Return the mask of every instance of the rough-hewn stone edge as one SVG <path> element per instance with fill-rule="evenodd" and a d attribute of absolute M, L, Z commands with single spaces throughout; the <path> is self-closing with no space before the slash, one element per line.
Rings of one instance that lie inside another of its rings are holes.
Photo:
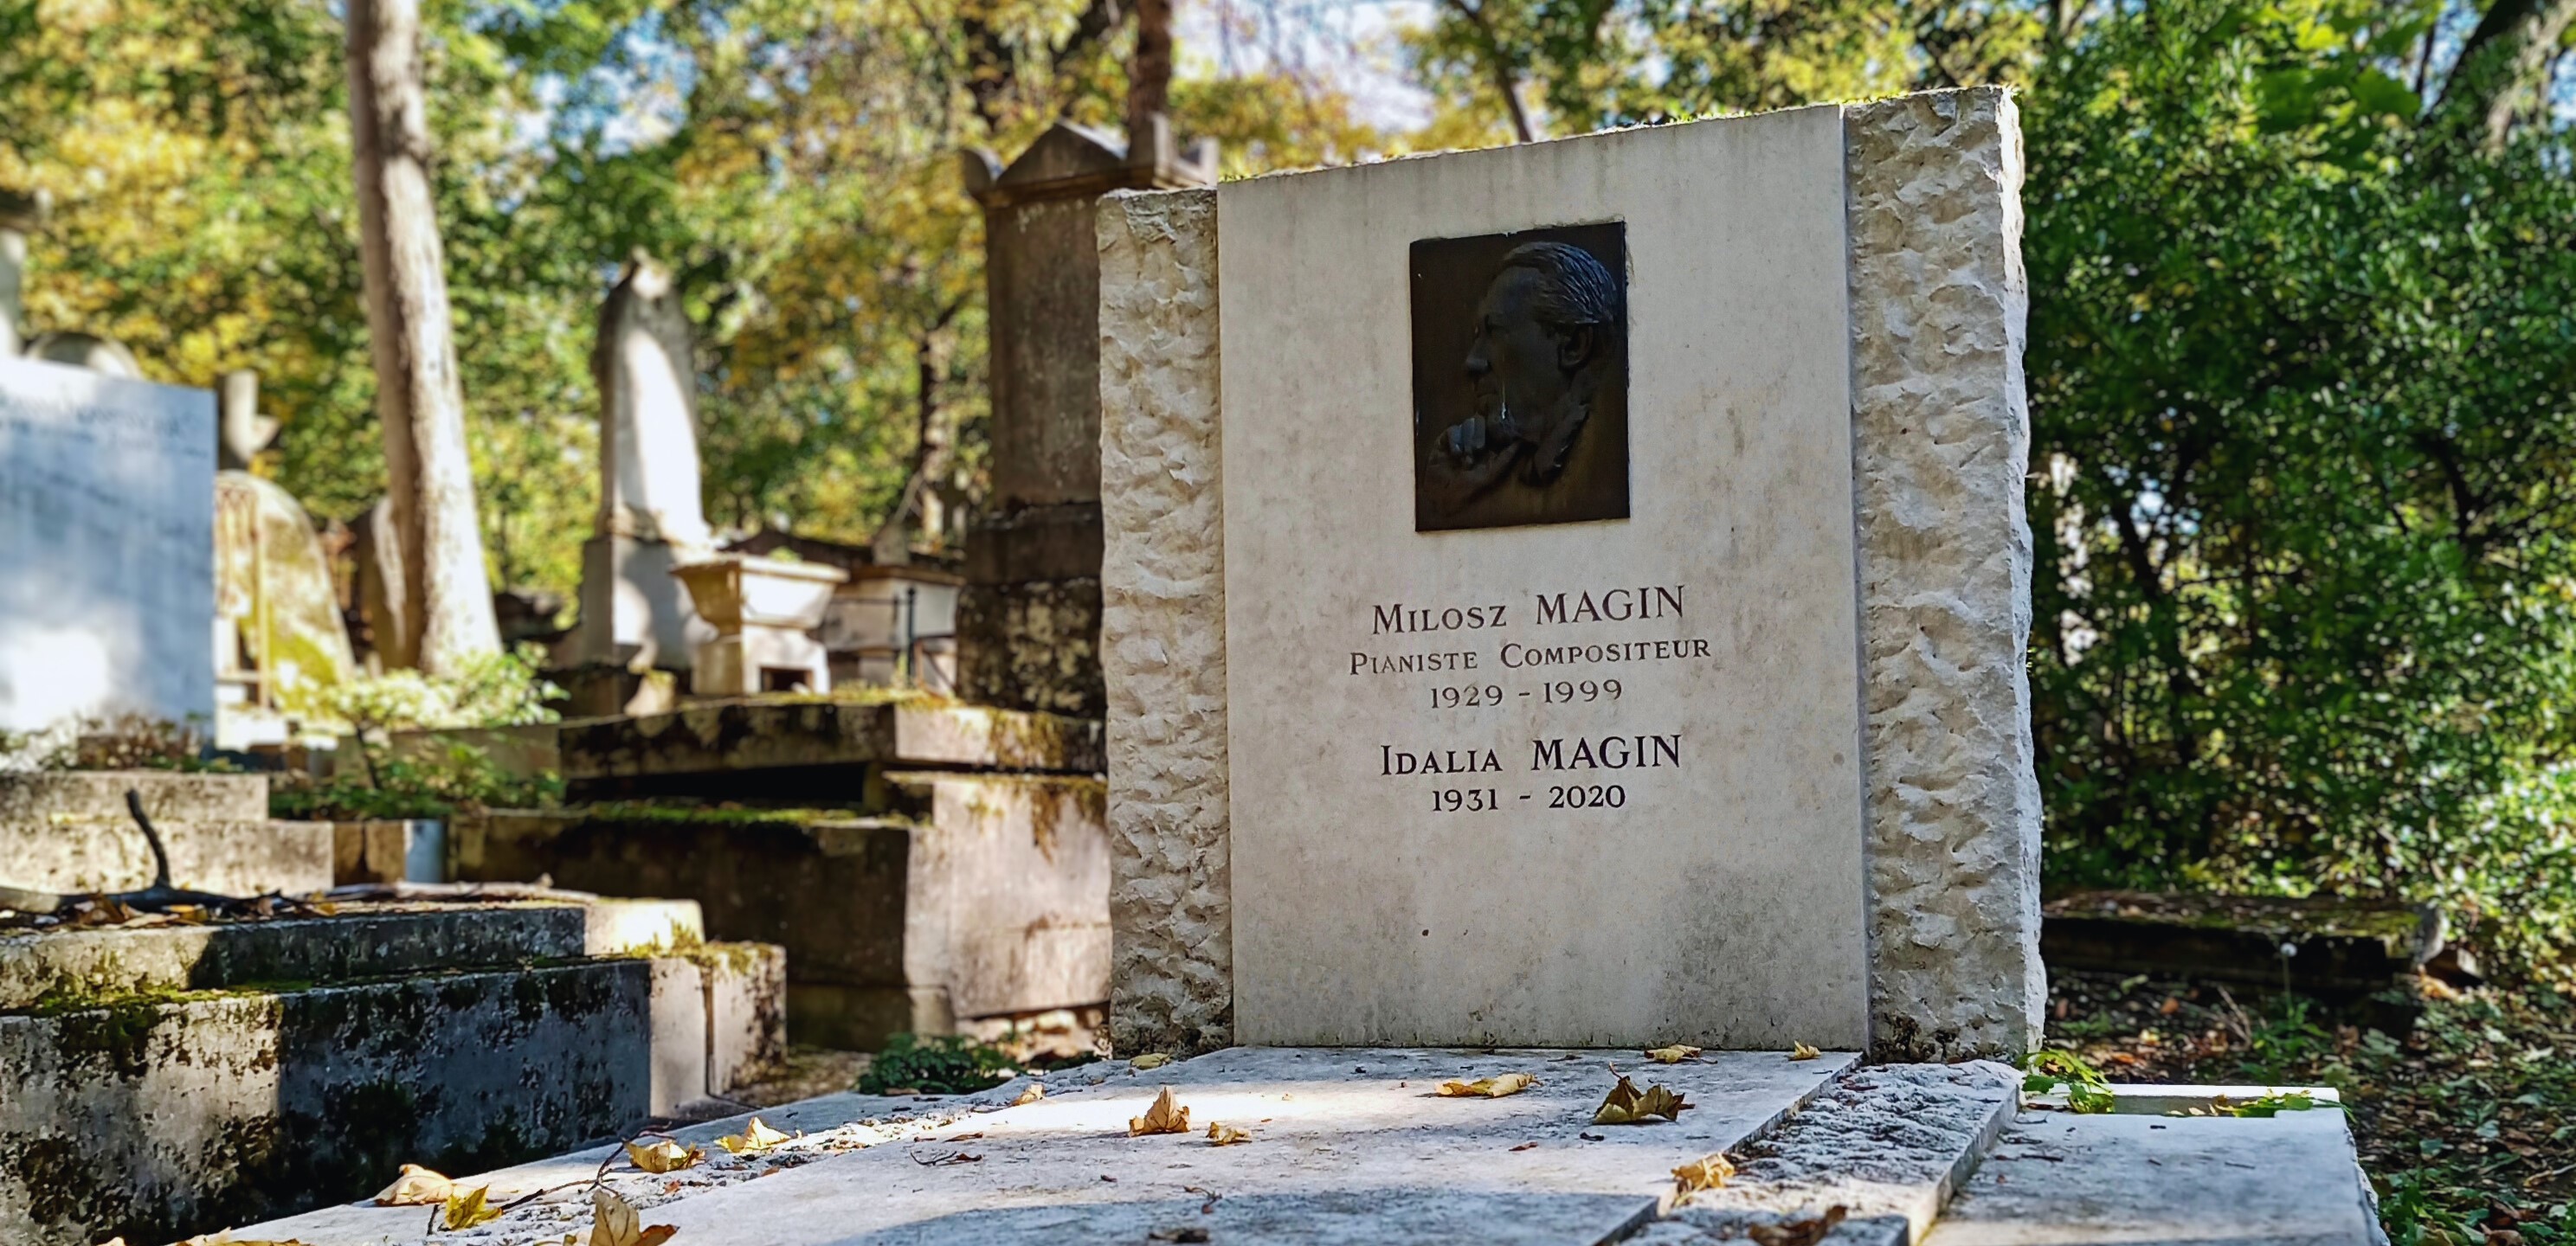
<path fill-rule="evenodd" d="M 1222 526 L 1219 466 L 1220 379 L 1216 194 L 1212 189 L 1107 195 L 1098 210 L 1104 528 L 1102 661 L 1108 693 L 1108 815 L 1112 856 L 1111 1040 L 1116 1051 L 1203 1051 L 1231 1044 L 1233 1025 Z"/>
<path fill-rule="evenodd" d="M 2022 370 L 2028 291 L 2020 256 L 2022 152 L 2015 103 L 2003 88 L 1979 88 L 1908 96 L 1845 109 L 1854 442 L 1864 686 L 1872 1053 L 1877 1060 L 1938 1061 L 2019 1054 L 2037 1040 L 2046 986 L 2038 946 L 2039 807 L 2024 656 L 2030 624 L 2031 541 L 2022 500 L 2030 437 Z"/>

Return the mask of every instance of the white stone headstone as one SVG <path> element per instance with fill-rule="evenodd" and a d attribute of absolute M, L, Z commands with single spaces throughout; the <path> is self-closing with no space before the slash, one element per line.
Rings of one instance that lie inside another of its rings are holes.
<path fill-rule="evenodd" d="M 214 613 L 215 402 L 212 393 L 130 380 L 45 362 L 0 359 L 0 730 L 38 731 L 75 718 L 138 714 L 162 721 L 211 723 L 215 690 L 209 635 Z"/>
<path fill-rule="evenodd" d="M 2029 619 L 2017 134 L 2009 96 L 1983 89 L 1621 132 L 1103 201 L 1100 228 L 1109 808 L 1118 857 L 1112 1032 L 1122 1050 L 1247 1044 L 1858 1047 L 1910 1060 L 2019 1053 L 2038 1037 L 2037 802 L 2023 665 Z"/>

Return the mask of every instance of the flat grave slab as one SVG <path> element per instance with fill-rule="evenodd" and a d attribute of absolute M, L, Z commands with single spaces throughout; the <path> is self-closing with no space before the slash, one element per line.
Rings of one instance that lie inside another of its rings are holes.
<path fill-rule="evenodd" d="M 1204 1228 L 1225 1243 L 1592 1243 L 1615 1238 L 1656 1215 L 1672 1191 L 1670 1168 L 1743 1143 L 1816 1095 L 1858 1059 L 1844 1052 L 1796 1062 L 1777 1052 L 1714 1053 L 1701 1061 L 1657 1066 L 1628 1051 L 1236 1048 L 1145 1072 L 1110 1063 L 1048 1076 L 1042 1101 L 1004 1108 L 1025 1081 L 974 1098 L 918 1101 L 836 1096 L 760 1115 L 774 1127 L 809 1130 L 807 1162 L 784 1170 L 748 1171 L 718 1151 L 673 1200 L 658 1182 L 622 1192 L 691 1246 L 815 1246 L 825 1244 L 1146 1242 L 1152 1233 Z M 426 1218 L 415 1209 L 339 1208 L 245 1230 L 239 1236 L 293 1238 L 318 1246 L 415 1242 Z M 1693 1104 L 1676 1123 L 1593 1127 L 1590 1115 L 1615 1081 L 1609 1065 L 1680 1091 Z M 561 1215 L 530 1214 L 494 1225 L 490 1246 L 534 1246 L 588 1221 L 577 1196 L 565 1196 Z M 588 1177 L 602 1151 L 498 1175 L 494 1198 Z M 1190 1133 L 1130 1138 L 1126 1127 L 1168 1085 L 1191 1114 Z M 1530 1072 L 1541 1084 L 1507 1099 L 1438 1098 L 1440 1081 Z M 883 1117 L 815 1138 L 854 1111 L 948 1113 L 912 1130 Z M 1251 1129 L 1252 1142 L 1213 1147 L 1203 1133 L 1209 1121 Z M 738 1121 L 683 1133 L 709 1138 Z"/>
<path fill-rule="evenodd" d="M 2023 1113 L 2007 1130 L 1921 1246 L 2076 1246 L 2168 1242 L 2228 1243 L 2232 1246 L 2385 1246 L 2343 1112 L 2324 1107 L 2263 1118 L 2164 1116 L 2169 1096 L 2121 1093 L 2122 1108 L 2110 1114 Z M 2114 1092 L 2200 1092 L 2200 1097 L 2245 1088 L 2117 1087 Z"/>

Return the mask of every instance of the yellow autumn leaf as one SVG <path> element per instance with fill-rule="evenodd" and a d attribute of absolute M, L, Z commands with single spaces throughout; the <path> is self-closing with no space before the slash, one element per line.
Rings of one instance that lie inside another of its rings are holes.
<path fill-rule="evenodd" d="M 700 1148 L 684 1145 L 672 1139 L 660 1138 L 642 1146 L 632 1141 L 626 1144 L 625 1149 L 635 1166 L 645 1172 L 660 1175 L 693 1167 L 703 1159 L 703 1152 Z"/>
<path fill-rule="evenodd" d="M 767 1125 L 755 1116 L 748 1123 L 743 1133 L 738 1135 L 726 1135 L 718 1139 L 718 1145 L 734 1155 L 759 1155 L 789 1140 L 790 1136 Z"/>
<path fill-rule="evenodd" d="M 1671 1064 L 1693 1059 L 1703 1054 L 1700 1047 L 1676 1044 L 1676 1045 L 1646 1050 L 1644 1054 L 1657 1063 Z"/>
<path fill-rule="evenodd" d="M 1793 1061 L 1801 1061 L 1817 1059 L 1821 1054 L 1819 1049 L 1803 1043 L 1794 1043 L 1789 1059 Z"/>
<path fill-rule="evenodd" d="M 1138 1071 L 1148 1071 L 1170 1064 L 1173 1059 L 1168 1053 L 1143 1053 L 1131 1060 L 1131 1067 Z"/>
<path fill-rule="evenodd" d="M 417 1206 L 443 1204 L 455 1191 L 454 1182 L 440 1173 L 415 1164 L 404 1164 L 396 1181 L 375 1196 L 373 1201 L 376 1206 Z"/>
<path fill-rule="evenodd" d="M 1248 1141 L 1252 1139 L 1250 1130 L 1217 1122 L 1210 1122 L 1206 1136 L 1211 1145 L 1224 1146 Z"/>
<path fill-rule="evenodd" d="M 1521 1073 L 1510 1073 L 1469 1082 L 1451 1080 L 1443 1082 L 1436 1092 L 1443 1097 L 1479 1097 L 1498 1098 L 1519 1093 L 1541 1083 L 1534 1076 Z"/>
<path fill-rule="evenodd" d="M 1679 1187 L 1679 1193 L 1686 1195 L 1702 1190 L 1718 1188 L 1737 1171 L 1723 1153 L 1712 1153 L 1699 1160 L 1673 1168 L 1671 1172 Z"/>
<path fill-rule="evenodd" d="M 677 1234 L 676 1227 L 669 1225 L 642 1226 L 639 1211 L 620 1196 L 606 1189 L 594 1192 L 594 1223 L 586 1246 L 656 1246 Z"/>
<path fill-rule="evenodd" d="M 1026 1106 L 1040 1101 L 1045 1097 L 1046 1091 L 1044 1084 L 1034 1082 L 1013 1099 L 1013 1106 Z"/>
<path fill-rule="evenodd" d="M 471 1228 L 498 1218 L 504 1213 L 501 1208 L 487 1206 L 488 1185 L 468 1191 L 452 1193 L 445 1199 L 441 1218 L 447 1231 L 456 1231 Z"/>
<path fill-rule="evenodd" d="M 1669 1121 L 1677 1120 L 1679 1113 L 1691 1106 L 1682 1096 L 1659 1084 L 1652 1084 L 1641 1092 L 1629 1078 L 1623 1075 L 1596 1112 L 1592 1122 L 1597 1125 L 1640 1124 L 1653 1117 L 1661 1117 Z"/>
<path fill-rule="evenodd" d="M 1185 1133 L 1189 1131 L 1189 1109 L 1178 1105 L 1171 1088 L 1166 1085 L 1145 1116 L 1131 1118 L 1129 1124 L 1131 1136 L 1173 1133 Z"/>

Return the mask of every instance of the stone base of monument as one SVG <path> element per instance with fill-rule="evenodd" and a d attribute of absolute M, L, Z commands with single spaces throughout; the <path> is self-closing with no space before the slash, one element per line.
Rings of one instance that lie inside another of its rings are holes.
<path fill-rule="evenodd" d="M 0 937 L 0 1242 L 81 1246 L 115 1236 L 155 1242 L 373 1192 L 404 1161 L 460 1170 L 509 1163 L 634 1130 L 656 1116 L 708 1116 L 707 1099 L 769 1072 L 784 1056 L 782 953 L 773 946 L 706 944 L 632 952 L 613 942 L 628 924 L 571 904 L 429 905 L 348 905 L 332 918 L 38 932 Z"/>
<path fill-rule="evenodd" d="M 2367 1197 L 2340 1114 L 2327 1109 L 2266 1120 L 2071 1115 L 2022 1108 L 2016 1073 L 1995 1064 L 1859 1066 L 1848 1053 L 1797 1062 L 1783 1053 L 1729 1052 L 1666 1067 L 1623 1051 L 1236 1048 L 1142 1072 L 1116 1061 L 1021 1079 L 972 1097 L 828 1095 L 759 1114 L 795 1139 L 762 1156 L 733 1156 L 711 1145 L 747 1117 L 680 1131 L 709 1157 L 678 1175 L 648 1176 L 612 1160 L 603 1183 L 691 1246 L 901 1246 L 1203 1242 L 1237 1246 L 1696 1243 L 1763 1236 L 1817 1246 L 2247 1240 L 2360 1245 L 2374 1240 Z M 535 1246 L 588 1230 L 588 1182 L 611 1152 L 596 1148 L 488 1175 L 493 1202 L 552 1190 L 485 1229 L 487 1246 Z M 345 1206 L 242 1230 L 242 1236 L 336 1246 L 426 1242 L 418 1210 Z M 1593 1110 L 1616 1080 L 1613 1069 L 1679 1090 L 1691 1104 L 1674 1122 L 1594 1126 Z M 1535 1088 L 1503 1099 L 1440 1097 L 1439 1083 L 1512 1072 L 1538 1077 Z M 1167 1087 L 1190 1114 L 1187 1132 L 1131 1137 L 1130 1126 Z M 1671 1170 L 1722 1152 L 1738 1170 L 1715 1190 L 1680 1191 Z M 1210 1123 L 1250 1131 L 1239 1144 L 1212 1144 Z M 1827 1230 L 1812 1223 L 1838 1206 L 1840 1221 Z"/>
<path fill-rule="evenodd" d="M 986 1018 L 1011 1018 L 1105 1002 L 1109 962 L 1108 855 L 1099 783 L 1087 777 L 889 770 L 852 784 L 851 810 L 703 808 L 676 804 L 615 803 L 540 811 L 497 811 L 458 820 L 455 858 L 458 877 L 472 881 L 553 880 L 557 885 L 609 895 L 659 895 L 694 900 L 715 937 L 779 944 L 787 953 L 789 1023 L 799 1043 L 873 1051 L 893 1032 L 947 1033 Z"/>
<path fill-rule="evenodd" d="M 129 890 L 151 883 L 155 871 L 150 847 L 126 806 L 125 793 L 135 791 L 167 846 L 174 887 L 241 896 L 319 891 L 333 885 L 334 839 L 330 824 L 270 820 L 266 776 L 138 770 L 0 773 L 0 884 L 61 893 Z"/>

